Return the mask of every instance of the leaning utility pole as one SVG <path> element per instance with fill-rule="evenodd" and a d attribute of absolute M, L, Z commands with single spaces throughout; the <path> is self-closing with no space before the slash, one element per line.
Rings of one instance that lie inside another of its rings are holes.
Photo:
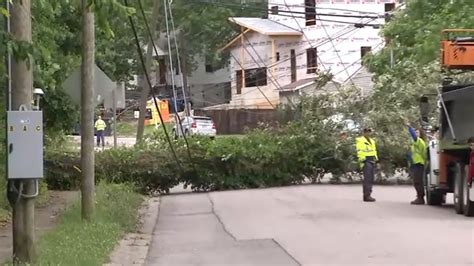
<path fill-rule="evenodd" d="M 150 88 L 148 83 L 144 74 L 143 74 L 139 80 L 141 91 L 139 105 L 139 117 L 137 130 L 136 143 L 140 142 L 143 138 L 144 134 L 145 119 L 146 113 L 146 107 L 151 88 Z M 153 3 L 153 8 L 150 21 L 151 21 L 150 30 L 153 37 L 155 37 L 158 26 L 158 17 L 159 13 L 160 1 L 156 0 Z M 146 72 L 150 73 L 153 57 L 153 39 L 149 37 L 147 48 L 145 62 Z"/>
<path fill-rule="evenodd" d="M 35 255 L 34 240 L 35 242 L 34 232 L 34 214 L 35 202 L 34 197 L 22 197 L 21 194 L 30 195 L 35 193 L 36 185 L 34 180 L 29 179 L 22 181 L 11 181 L 13 186 L 17 187 L 20 194 L 14 204 L 12 204 L 13 212 L 13 255 L 15 263 L 31 263 L 34 259 Z M 12 87 L 11 94 L 11 101 L 9 104 L 13 110 L 19 110 L 22 105 L 31 110 L 33 83 L 32 62 L 27 58 L 18 58 L 14 56 L 11 62 L 11 83 Z M 30 0 L 17 0 L 12 2 L 10 12 L 10 28 L 11 34 L 14 40 L 32 44 L 31 9 Z"/>
<path fill-rule="evenodd" d="M 94 73 L 94 62 L 95 42 L 94 19 L 94 14 L 92 10 L 92 6 L 89 2 L 90 0 L 82 0 L 82 65 L 81 86 L 82 90 L 81 97 L 81 169 L 82 173 L 81 188 L 82 218 L 87 221 L 91 221 L 94 215 L 95 199 L 94 195 L 95 191 L 94 162 Z"/>

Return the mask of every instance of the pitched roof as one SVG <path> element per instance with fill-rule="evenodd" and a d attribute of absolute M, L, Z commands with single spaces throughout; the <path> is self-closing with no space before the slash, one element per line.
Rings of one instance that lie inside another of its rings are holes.
<path fill-rule="evenodd" d="M 272 20 L 268 19 L 259 18 L 251 17 L 231 17 L 228 19 L 232 22 L 249 29 L 265 35 L 272 36 L 278 35 L 283 36 L 301 36 L 302 32 Z"/>
<path fill-rule="evenodd" d="M 283 85 L 279 91 L 293 91 L 298 90 L 307 86 L 311 85 L 315 83 L 315 78 L 313 77 L 314 78 L 309 78 L 298 80 L 294 82 L 284 86 Z"/>

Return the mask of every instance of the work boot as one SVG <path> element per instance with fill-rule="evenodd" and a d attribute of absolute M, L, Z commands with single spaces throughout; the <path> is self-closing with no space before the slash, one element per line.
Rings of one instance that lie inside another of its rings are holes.
<path fill-rule="evenodd" d="M 424 198 L 422 197 L 418 197 L 413 201 L 410 203 L 413 205 L 424 205 L 425 203 Z"/>
<path fill-rule="evenodd" d="M 363 199 L 364 202 L 375 202 L 376 200 L 370 196 L 364 196 Z"/>

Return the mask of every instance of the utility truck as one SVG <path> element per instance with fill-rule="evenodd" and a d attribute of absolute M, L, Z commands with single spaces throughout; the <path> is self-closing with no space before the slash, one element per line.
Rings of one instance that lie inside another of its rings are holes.
<path fill-rule="evenodd" d="M 425 173 L 425 186 L 428 205 L 443 205 L 448 193 L 454 193 L 454 205 L 456 213 L 474 217 L 474 196 L 473 177 L 470 173 L 470 169 L 474 164 L 471 160 L 471 149 L 468 140 L 474 136 L 474 84 L 454 84 L 450 74 L 468 71 L 474 72 L 474 29 L 448 29 L 442 31 L 441 46 L 441 65 L 443 76 L 443 83 L 439 88 L 437 95 L 437 103 L 439 110 L 439 132 L 428 141 L 428 161 Z M 429 127 L 428 118 L 431 109 L 430 104 L 430 95 L 423 95 L 420 100 L 420 107 L 422 124 Z"/>

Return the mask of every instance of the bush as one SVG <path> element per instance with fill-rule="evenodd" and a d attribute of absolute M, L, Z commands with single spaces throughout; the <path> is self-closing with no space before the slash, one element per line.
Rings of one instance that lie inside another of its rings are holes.
<path fill-rule="evenodd" d="M 207 138 L 193 137 L 188 139 L 191 160 L 184 139 L 173 140 L 173 145 L 179 162 L 179 166 L 161 130 L 154 131 L 144 142 L 134 147 L 107 150 L 96 155 L 96 179 L 116 183 L 128 182 L 133 184 L 143 193 L 167 193 L 175 186 L 181 183 L 195 191 L 204 191 L 272 187 L 300 184 L 309 180 L 314 183 L 319 181 L 325 174 L 331 173 L 336 181 L 340 176 L 352 173 L 359 167 L 356 161 L 355 140 L 361 127 L 376 125 L 382 120 L 367 117 L 353 110 L 365 111 L 366 105 L 358 90 L 348 89 L 334 95 L 326 94 L 316 97 L 303 99 L 294 115 L 297 119 L 278 127 L 262 127 L 249 133 L 243 137 L 230 137 L 211 139 Z M 79 182 L 80 173 L 75 166 L 79 166 L 79 154 L 75 152 L 57 152 L 48 154 L 50 160 L 47 179 L 50 188 L 76 188 Z M 405 153 L 407 149 L 401 141 L 406 132 L 401 130 L 397 132 L 379 131 L 378 146 L 381 163 L 387 175 L 406 164 Z M 355 127 L 350 127 L 341 121 L 354 121 Z"/>
<path fill-rule="evenodd" d="M 80 153 L 77 151 L 47 151 L 45 158 L 45 180 L 47 184 L 49 189 L 54 190 L 75 190 L 80 188 L 80 180 L 81 176 L 80 167 Z"/>
<path fill-rule="evenodd" d="M 96 155 L 96 180 L 105 180 L 114 183 L 118 183 L 129 182 L 134 184 L 142 193 L 159 192 L 164 192 L 168 193 L 170 189 L 179 183 L 178 177 L 179 173 L 170 155 L 161 149 L 143 145 L 130 148 L 122 148 L 107 150 Z"/>

